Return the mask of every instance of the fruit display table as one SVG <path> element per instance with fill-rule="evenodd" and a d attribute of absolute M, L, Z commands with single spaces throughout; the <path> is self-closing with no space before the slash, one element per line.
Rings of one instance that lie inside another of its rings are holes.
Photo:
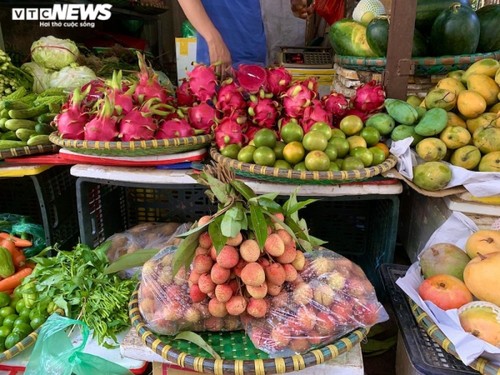
<path fill-rule="evenodd" d="M 77 202 L 81 242 L 95 247 L 115 233 L 123 231 L 139 223 L 151 221 L 163 221 L 194 222 L 204 215 L 217 212 L 216 208 L 204 193 L 205 189 L 188 175 L 194 170 L 174 170 L 151 168 L 118 167 L 78 164 L 71 167 L 70 173 L 77 178 L 76 185 Z M 361 266 L 378 291 L 382 290 L 376 267 L 383 263 L 392 262 L 395 248 L 399 210 L 399 195 L 402 191 L 402 184 L 397 180 L 392 179 L 335 185 L 294 185 L 272 183 L 249 179 L 244 182 L 258 194 L 274 192 L 285 198 L 298 189 L 298 197 L 312 197 L 320 199 L 302 210 L 300 215 L 307 221 L 312 235 L 327 241 L 326 247 L 340 253 Z"/>

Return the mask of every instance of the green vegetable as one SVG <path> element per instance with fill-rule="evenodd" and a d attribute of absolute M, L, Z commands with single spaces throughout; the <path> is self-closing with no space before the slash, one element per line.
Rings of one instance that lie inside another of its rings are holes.
<path fill-rule="evenodd" d="M 14 274 L 15 270 L 11 254 L 10 253 L 5 247 L 0 246 L 0 277 L 5 278 L 6 278 Z"/>
<path fill-rule="evenodd" d="M 36 121 L 31 120 L 27 119 L 9 119 L 5 122 L 5 126 L 7 129 L 15 131 L 20 128 L 34 129 L 36 124 Z"/>
<path fill-rule="evenodd" d="M 29 74 L 13 65 L 10 58 L 6 52 L 0 49 L 0 99 L 11 94 L 15 92 L 18 88 L 23 87 L 26 89 L 31 89 L 33 82 L 33 77 Z"/>
<path fill-rule="evenodd" d="M 121 279 L 115 274 L 105 274 L 105 269 L 110 265 L 106 254 L 110 245 L 109 241 L 94 249 L 84 244 L 79 244 L 72 250 L 61 250 L 57 248 L 46 248 L 37 256 L 32 259 L 38 264 L 31 275 L 24 280 L 23 284 L 36 280 L 36 289 L 40 299 L 54 301 L 46 308 L 52 310 L 57 307 L 64 310 L 66 316 L 84 321 L 94 331 L 94 335 L 100 344 L 105 343 L 105 339 L 110 338 L 116 341 L 116 334 L 129 326 L 128 307 L 128 301 L 138 281 L 137 279 Z M 52 250 L 56 252 L 56 256 L 50 257 L 44 256 Z"/>
<path fill-rule="evenodd" d="M 49 139 L 49 135 L 41 134 L 31 135 L 30 137 L 27 141 L 27 145 L 30 146 L 42 145 L 51 143 Z"/>
<path fill-rule="evenodd" d="M 18 140 L 0 140 L 0 150 L 5 149 L 15 148 L 22 147 L 26 146 L 26 142 Z"/>
<path fill-rule="evenodd" d="M 45 68 L 58 70 L 70 65 L 70 64 L 75 63 L 79 55 L 79 50 L 76 44 L 71 39 L 62 39 L 49 35 L 50 36 L 43 37 L 32 43 L 30 51 L 32 60 L 38 64 Z"/>
<path fill-rule="evenodd" d="M 10 118 L 17 119 L 28 119 L 32 117 L 35 117 L 48 112 L 48 108 L 47 105 L 43 104 L 37 106 L 26 109 L 11 109 L 8 113 Z"/>

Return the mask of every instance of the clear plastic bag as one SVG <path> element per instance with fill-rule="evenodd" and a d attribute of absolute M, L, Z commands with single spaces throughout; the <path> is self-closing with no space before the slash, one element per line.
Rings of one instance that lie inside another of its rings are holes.
<path fill-rule="evenodd" d="M 189 282 L 190 272 L 182 267 L 174 278 L 171 265 L 174 253 L 177 247 L 173 246 L 164 249 L 144 264 L 138 295 L 139 309 L 141 314 L 150 330 L 160 335 L 174 335 L 182 331 L 232 331 L 242 329 L 240 318 L 236 316 L 226 316 L 222 318 L 211 316 L 208 310 L 208 299 L 194 303 L 189 292 Z"/>
<path fill-rule="evenodd" d="M 244 328 L 256 347 L 274 357 L 291 355 L 308 351 L 313 348 L 326 345 L 360 327 L 368 327 L 388 319 L 387 312 L 377 299 L 374 288 L 360 267 L 346 258 L 330 250 L 325 249 L 304 254 L 306 259 L 305 266 L 295 281 L 286 285 L 278 296 L 267 297 L 268 311 L 264 318 L 258 319 L 247 316 L 241 316 Z"/>
<path fill-rule="evenodd" d="M 52 314 L 43 325 L 25 370 L 24 375 L 92 375 L 96 374 L 119 375 L 131 375 L 132 373 L 127 369 L 119 365 L 97 356 L 83 352 L 89 337 L 89 328 L 84 322 L 63 317 L 57 314 Z M 66 331 L 69 327 L 77 325 L 81 330 L 82 340 L 81 344 L 74 347 Z"/>
<path fill-rule="evenodd" d="M 111 236 L 106 240 L 111 242 L 107 255 L 111 263 L 115 261 L 122 255 L 132 253 L 140 249 L 156 249 L 160 250 L 172 245 L 176 245 L 182 240 L 176 236 L 187 231 L 191 227 L 192 223 L 183 223 L 169 222 L 165 223 L 153 222 L 149 222 L 137 225 L 123 232 L 117 233 Z M 129 278 L 136 274 L 140 273 L 141 267 L 135 267 L 122 272 L 118 275 L 123 278 Z"/>

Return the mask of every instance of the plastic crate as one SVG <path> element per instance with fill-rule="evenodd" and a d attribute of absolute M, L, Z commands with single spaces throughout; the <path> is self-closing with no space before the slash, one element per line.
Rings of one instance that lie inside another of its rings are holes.
<path fill-rule="evenodd" d="M 432 375 L 448 375 L 479 374 L 477 372 L 446 352 L 435 342 L 429 337 L 423 328 L 418 325 L 413 315 L 405 293 L 399 287 L 395 282 L 400 277 L 405 275 L 408 266 L 395 264 L 383 264 L 380 268 L 380 272 L 387 295 L 390 297 L 390 302 L 393 308 L 406 353 L 409 361 L 415 370 L 413 373 Z"/>
<path fill-rule="evenodd" d="M 186 186 L 186 188 L 169 188 L 124 186 L 98 183 L 77 178 L 77 198 L 78 214 L 81 242 L 91 246 L 98 246 L 114 233 L 121 232 L 140 223 L 149 222 L 193 222 L 204 215 L 215 213 L 217 209 L 216 205 L 210 202 L 204 192 L 206 188 L 199 186 Z"/>
<path fill-rule="evenodd" d="M 323 198 L 307 206 L 299 211 L 299 217 L 306 219 L 311 235 L 328 242 L 324 246 L 346 257 L 360 266 L 374 286 L 379 298 L 383 297 L 384 291 L 378 269 L 381 264 L 393 262 L 396 243 L 399 208 L 399 200 L 397 196 L 387 195 L 366 195 L 366 196 Z"/>
<path fill-rule="evenodd" d="M 54 166 L 38 174 L 20 177 L 0 178 L 0 212 L 17 214 L 29 217 L 33 223 L 42 225 L 45 231 L 45 238 L 47 246 L 57 243 L 61 249 L 71 249 L 77 244 L 79 235 L 78 226 L 78 220 L 75 195 L 75 177 L 71 176 L 68 166 Z"/>

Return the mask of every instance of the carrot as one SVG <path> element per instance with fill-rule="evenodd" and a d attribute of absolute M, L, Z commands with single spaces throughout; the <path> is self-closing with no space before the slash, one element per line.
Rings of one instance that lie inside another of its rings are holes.
<path fill-rule="evenodd" d="M 33 269 L 27 267 L 18 271 L 14 274 L 0 281 L 0 292 L 4 292 L 15 288 L 20 285 L 23 279 L 32 273 Z"/>
<path fill-rule="evenodd" d="M 22 250 L 17 247 L 14 242 L 9 239 L 2 239 L 4 240 L 0 240 L 0 245 L 8 250 L 12 257 L 13 263 L 16 268 L 16 269 L 23 266 L 25 264 L 26 258 Z"/>
<path fill-rule="evenodd" d="M 18 237 L 15 236 L 6 232 L 0 232 L 0 239 L 8 239 L 12 240 L 17 247 L 21 247 L 21 248 L 25 247 L 29 247 L 33 246 L 32 241 Z"/>

